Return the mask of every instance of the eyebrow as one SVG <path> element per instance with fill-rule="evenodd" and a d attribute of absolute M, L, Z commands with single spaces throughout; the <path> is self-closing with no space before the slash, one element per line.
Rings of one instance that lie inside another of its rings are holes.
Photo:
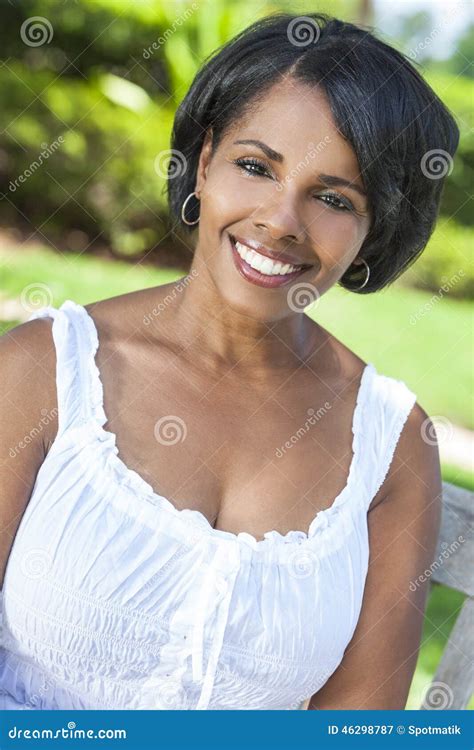
<path fill-rule="evenodd" d="M 366 197 L 366 193 L 362 187 L 339 176 L 322 173 L 317 175 L 318 179 L 329 187 L 335 187 L 339 186 L 346 187 L 355 191 L 365 198 Z M 247 139 L 243 140 L 234 141 L 234 144 L 253 145 L 261 149 L 270 160 L 280 163 L 284 163 L 284 158 L 282 154 L 276 151 L 260 140 L 252 139 Z"/>

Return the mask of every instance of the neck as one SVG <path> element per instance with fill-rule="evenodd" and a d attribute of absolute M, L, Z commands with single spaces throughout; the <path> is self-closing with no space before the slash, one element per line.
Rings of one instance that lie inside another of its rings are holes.
<path fill-rule="evenodd" d="M 282 375 L 286 371 L 293 372 L 302 366 L 310 353 L 323 344 L 322 329 L 303 313 L 292 312 L 284 317 L 273 319 L 248 315 L 238 310 L 224 300 L 208 276 L 199 275 L 184 285 L 173 307 L 173 323 L 186 360 L 198 363 L 210 374 L 218 374 L 232 369 L 247 378 L 262 381 L 274 374 Z"/>

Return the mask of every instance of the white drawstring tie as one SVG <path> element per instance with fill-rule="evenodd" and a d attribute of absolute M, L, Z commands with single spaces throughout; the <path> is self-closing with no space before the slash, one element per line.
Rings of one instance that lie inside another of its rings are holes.
<path fill-rule="evenodd" d="M 210 563 L 204 581 L 192 634 L 192 660 L 193 680 L 200 681 L 203 677 L 203 666 L 205 627 L 209 608 L 214 606 L 216 597 L 221 597 L 216 609 L 216 622 L 211 647 L 209 653 L 207 667 L 196 710 L 202 710 L 208 707 L 215 680 L 218 661 L 222 647 L 225 629 L 227 624 L 229 608 L 236 579 L 240 566 L 240 551 L 238 543 L 234 545 L 219 544 L 215 554 Z"/>

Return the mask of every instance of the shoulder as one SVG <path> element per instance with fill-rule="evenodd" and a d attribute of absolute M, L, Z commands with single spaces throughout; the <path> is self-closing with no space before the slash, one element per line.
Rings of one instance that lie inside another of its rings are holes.
<path fill-rule="evenodd" d="M 84 305 L 84 307 L 93 320 L 103 337 L 117 338 L 121 336 L 128 337 L 140 330 L 146 331 L 149 318 L 155 314 L 157 307 L 173 287 L 174 283 L 170 283 L 156 287 L 147 288 L 97 301 Z"/>
<path fill-rule="evenodd" d="M 0 361 L 4 377 L 8 377 L 24 390 L 32 388 L 36 390 L 46 387 L 50 389 L 55 385 L 55 375 L 56 355 L 52 332 L 53 319 L 49 318 L 38 318 L 19 325 L 9 330 L 0 337 Z"/>
<path fill-rule="evenodd" d="M 418 401 L 415 401 L 408 414 L 402 430 L 396 452 L 396 458 L 398 462 L 408 465 L 421 471 L 427 464 L 431 464 L 438 461 L 439 455 L 438 445 L 435 428 L 434 424 L 428 414 Z"/>
<path fill-rule="evenodd" d="M 10 421 L 28 433 L 29 429 L 42 424 L 42 430 L 35 429 L 35 435 L 42 444 L 46 452 L 57 431 L 56 360 L 55 346 L 52 335 L 52 318 L 38 318 L 18 325 L 0 336 L 0 378 L 2 382 L 2 422 Z"/>
<path fill-rule="evenodd" d="M 439 472 L 440 464 L 439 450 L 435 426 L 429 415 L 413 394 L 411 390 L 404 381 L 396 380 L 387 376 L 381 376 L 385 381 L 394 386 L 394 418 L 396 423 L 398 408 L 402 422 L 395 426 L 398 435 L 390 468 L 389 478 L 400 487 L 402 482 L 416 481 L 430 485 L 436 480 Z"/>
<path fill-rule="evenodd" d="M 442 498 L 442 484 L 440 458 L 434 423 L 423 407 L 416 400 L 403 424 L 393 455 L 386 479 L 372 508 L 378 505 L 396 506 L 398 510 L 398 517 L 403 525 L 412 522 L 417 526 L 421 517 L 426 526 L 437 527 L 440 518 Z"/>
<path fill-rule="evenodd" d="M 42 352 L 47 356 L 52 353 L 54 354 L 54 344 L 51 331 L 53 320 L 49 318 L 38 318 L 22 323 L 7 331 L 0 337 L 0 347 L 2 347 L 2 354 L 10 356 L 9 363 L 19 358 L 26 359 L 30 358 L 36 361 L 40 361 Z"/>
<path fill-rule="evenodd" d="M 424 496 L 428 497 L 441 488 L 440 463 L 439 450 L 435 427 L 431 418 L 417 400 L 409 413 L 401 433 L 394 457 L 394 469 L 393 473 L 396 477 L 397 467 L 405 467 L 405 471 L 401 472 L 397 480 L 397 485 L 399 489 L 409 483 L 418 487 L 420 498 Z"/>

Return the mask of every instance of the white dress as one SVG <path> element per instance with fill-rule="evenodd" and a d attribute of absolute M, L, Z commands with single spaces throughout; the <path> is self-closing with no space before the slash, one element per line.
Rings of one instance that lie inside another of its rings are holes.
<path fill-rule="evenodd" d="M 51 316 L 57 362 L 58 434 L 37 475 L 32 494 L 21 521 L 7 565 L 2 594 L 3 626 L 0 631 L 0 708 L 21 710 L 128 709 L 297 709 L 326 682 L 339 665 L 354 632 L 360 614 L 369 558 L 367 510 L 387 474 L 399 436 L 417 397 L 404 382 L 378 373 L 370 362 L 363 371 L 353 418 L 353 456 L 347 483 L 328 509 L 318 512 L 306 533 L 268 531 L 260 542 L 249 534 L 215 530 L 199 510 L 177 510 L 168 499 L 157 494 L 143 478 L 124 464 L 118 454 L 115 435 L 104 429 L 103 389 L 94 357 L 99 343 L 95 323 L 84 307 L 68 299 L 59 309 L 47 307 L 29 318 Z"/>

